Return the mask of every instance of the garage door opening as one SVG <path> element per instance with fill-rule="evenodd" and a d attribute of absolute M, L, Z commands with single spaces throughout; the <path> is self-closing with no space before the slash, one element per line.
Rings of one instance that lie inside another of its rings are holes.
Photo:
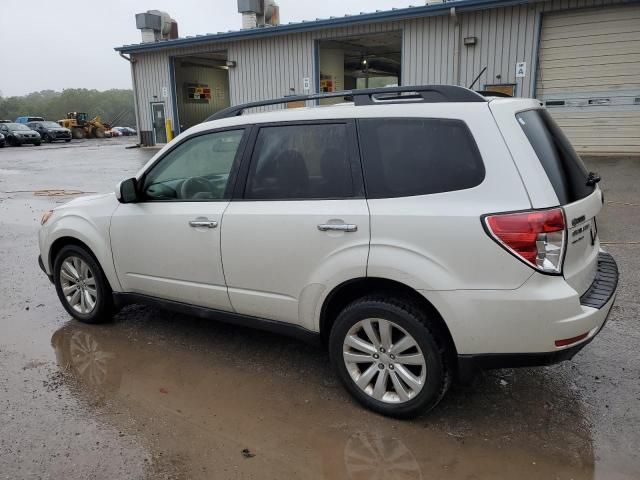
<path fill-rule="evenodd" d="M 324 93 L 361 88 L 372 88 L 392 86 L 397 86 L 401 84 L 402 31 L 396 31 L 377 34 L 372 34 L 318 41 L 319 57 L 319 92 Z M 321 103 L 340 103 L 342 99 L 326 99 Z"/>
<path fill-rule="evenodd" d="M 175 130 L 179 133 L 191 127 L 200 123 L 213 114 L 230 106 L 229 81 L 229 69 L 226 52 L 214 52 L 173 58 L 175 84 L 174 87 L 177 116 Z"/>

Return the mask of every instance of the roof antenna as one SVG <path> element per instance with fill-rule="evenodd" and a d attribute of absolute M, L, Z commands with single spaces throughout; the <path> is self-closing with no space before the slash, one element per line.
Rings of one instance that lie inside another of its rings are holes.
<path fill-rule="evenodd" d="M 485 66 L 471 84 L 471 85 L 467 88 L 472 89 L 477 82 L 487 69 L 487 66 Z"/>

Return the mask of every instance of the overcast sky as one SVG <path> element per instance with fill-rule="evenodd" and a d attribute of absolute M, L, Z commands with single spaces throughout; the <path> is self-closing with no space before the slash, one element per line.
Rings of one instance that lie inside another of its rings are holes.
<path fill-rule="evenodd" d="M 0 0 L 0 90 L 3 96 L 21 95 L 46 89 L 59 90 L 66 88 L 93 88 L 101 90 L 112 88 L 131 88 L 129 64 L 112 49 L 116 46 L 140 42 L 140 33 L 135 27 L 134 14 L 151 9 L 167 11 L 178 22 L 180 36 L 240 29 L 241 23 L 236 0 L 108 0 L 103 2 L 34 0 Z M 281 23 L 387 9 L 425 3 L 419 0 L 277 0 L 281 11 Z"/>

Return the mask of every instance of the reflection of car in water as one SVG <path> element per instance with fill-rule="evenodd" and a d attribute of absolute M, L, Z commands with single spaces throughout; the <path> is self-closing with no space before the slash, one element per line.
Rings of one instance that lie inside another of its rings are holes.
<path fill-rule="evenodd" d="M 140 327 L 101 327 L 69 322 L 52 336 L 52 343 L 58 363 L 73 392 L 91 408 L 113 407 L 113 413 L 100 409 L 100 417 L 126 431 L 132 427 L 131 419 L 136 419 L 135 434 L 148 436 L 161 445 L 164 452 L 190 458 L 215 470 L 220 468 L 220 458 L 236 457 L 245 448 L 250 447 L 265 467 L 278 473 L 278 478 L 411 480 L 438 478 L 523 478 L 522 472 L 531 471 L 531 457 L 537 458 L 537 478 L 588 478 L 593 470 L 593 449 L 588 431 L 577 430 L 581 419 L 570 416 L 571 408 L 579 409 L 580 402 L 567 391 L 568 408 L 547 410 L 544 391 L 538 403 L 529 403 L 517 417 L 505 417 L 479 428 L 488 438 L 503 437 L 505 431 L 517 431 L 528 423 L 538 425 L 545 414 L 547 426 L 541 427 L 545 442 L 516 439 L 496 454 L 496 446 L 472 434 L 463 442 L 443 431 L 412 422 L 399 423 L 369 414 L 346 402 L 336 402 L 337 390 L 317 389 L 320 374 L 264 374 L 259 365 L 275 365 L 309 358 L 305 352 L 283 361 L 281 344 L 257 350 L 265 338 L 247 336 L 244 330 L 221 331 L 214 327 L 203 326 L 190 333 L 206 340 L 195 342 L 188 336 L 180 338 L 182 327 L 166 327 L 152 336 L 148 334 L 147 324 Z M 553 437 L 565 458 L 544 463 L 546 452 L 537 449 Z M 309 371 L 321 371 L 322 359 L 318 358 Z M 491 402 L 505 402 L 507 395 L 492 396 Z M 515 410 L 516 397 L 503 410 Z M 443 476 L 443 465 L 451 466 L 450 475 Z M 508 465 L 504 465 L 504 454 L 511 454 Z M 211 457 L 212 450 L 222 456 Z"/>
<path fill-rule="evenodd" d="M 259 451 L 261 456 L 274 461 L 281 456 L 280 448 L 287 449 L 286 443 L 314 442 L 313 437 L 323 438 L 323 421 L 318 421 L 313 425 L 304 420 L 305 412 L 288 412 L 283 414 L 263 404 L 264 399 L 246 393 L 231 375 L 225 381 L 201 359 L 190 358 L 190 352 L 179 352 L 168 355 L 162 346 L 135 343 L 115 331 L 99 330 L 71 323 L 54 333 L 52 343 L 59 366 L 74 386 L 73 391 L 80 392 L 92 406 L 100 399 L 112 403 L 122 400 L 138 409 L 142 408 L 147 416 L 162 415 L 164 423 L 168 423 L 175 436 L 183 429 L 191 428 L 191 419 L 197 419 L 198 424 L 218 417 L 222 423 L 213 422 L 205 429 L 200 428 L 197 433 L 204 439 L 201 448 L 210 447 L 209 436 L 235 441 L 248 436 Z M 310 458 L 302 462 L 309 470 L 309 478 L 346 478 L 356 480 L 375 478 L 364 474 L 377 470 L 390 473 L 379 479 L 421 479 L 420 467 L 411 451 L 401 440 L 364 431 L 346 435 L 342 432 L 330 430 L 328 436 L 340 438 L 340 442 L 317 442 Z M 311 472 L 322 472 L 324 468 L 330 471 L 317 477 Z M 259 423 L 254 420 L 259 413 L 263 418 Z M 278 438 L 274 438 L 274 432 L 278 432 Z"/>
<path fill-rule="evenodd" d="M 419 464 L 413 454 L 401 440 L 388 437 L 384 438 L 369 434 L 354 434 L 348 439 L 344 453 L 345 466 L 350 479 L 355 480 L 390 479 L 413 479 L 418 480 L 423 478 Z"/>

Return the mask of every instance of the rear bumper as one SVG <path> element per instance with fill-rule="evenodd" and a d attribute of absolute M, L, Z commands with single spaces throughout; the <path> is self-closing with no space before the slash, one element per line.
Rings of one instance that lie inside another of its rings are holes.
<path fill-rule="evenodd" d="M 557 319 L 551 324 L 563 327 L 567 324 L 576 331 L 589 332 L 586 338 L 570 346 L 549 351 L 528 353 L 494 353 L 464 354 L 458 355 L 458 366 L 459 376 L 464 379 L 472 376 L 478 371 L 488 369 L 526 367 L 550 365 L 573 358 L 583 348 L 594 339 L 597 334 L 601 331 L 609 315 L 614 302 L 618 284 L 618 270 L 616 262 L 610 254 L 600 251 L 598 258 L 598 268 L 596 277 L 589 289 L 580 298 L 580 306 L 585 313 L 576 317 L 564 319 Z M 552 335 L 557 339 L 571 338 L 571 334 L 567 334 L 568 330 L 559 327 Z"/>

